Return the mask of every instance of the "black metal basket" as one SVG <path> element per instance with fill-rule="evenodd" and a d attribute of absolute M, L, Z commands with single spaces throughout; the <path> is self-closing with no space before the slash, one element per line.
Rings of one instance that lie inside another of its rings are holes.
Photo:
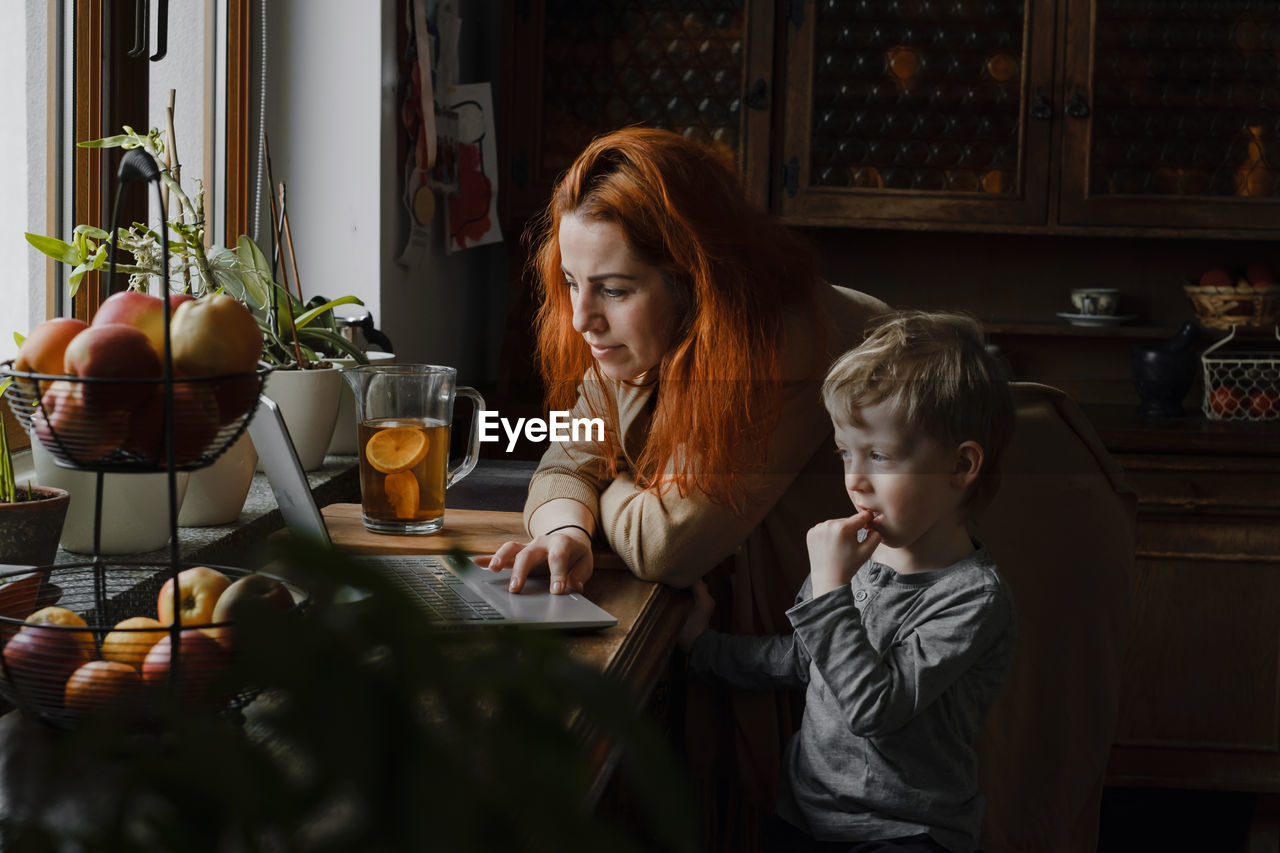
<path fill-rule="evenodd" d="M 5 393 L 11 410 L 24 429 L 64 467 L 105 472 L 151 472 L 167 470 L 166 429 L 166 394 L 172 394 L 174 470 L 191 471 L 208 466 L 242 434 L 253 415 L 271 367 L 261 361 L 255 373 L 196 378 L 114 379 L 50 375 L 13 370 L 9 360 L 0 374 L 15 380 Z"/>
<path fill-rule="evenodd" d="M 49 566 L 0 574 L 0 695 L 33 717 L 66 729 L 91 716 L 109 713 L 144 724 L 165 701 L 200 702 L 216 707 L 237 708 L 251 701 L 256 692 L 251 685 L 230 683 L 228 673 L 236 648 L 234 623 L 182 624 L 180 611 L 169 628 L 150 625 L 119 627 L 125 619 L 158 616 L 158 603 L 172 569 L 169 564 L 106 565 L 99 560 L 88 563 Z M 35 614 L 48 614 L 50 607 L 63 608 L 80 617 L 85 624 L 26 622 Z M 307 605 L 304 592 L 278 577 L 266 575 L 285 586 L 295 603 L 279 612 L 283 619 Z M 202 564 L 234 580 L 252 573 L 240 568 Z"/>

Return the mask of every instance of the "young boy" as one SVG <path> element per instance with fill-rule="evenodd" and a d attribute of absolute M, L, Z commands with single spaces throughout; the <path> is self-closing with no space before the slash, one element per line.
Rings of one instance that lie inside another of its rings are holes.
<path fill-rule="evenodd" d="M 1014 646 L 1014 604 L 990 557 L 966 529 L 998 489 L 998 463 L 1013 427 L 1013 402 L 1001 365 L 984 347 L 979 326 L 963 315 L 901 311 L 877 325 L 862 344 L 838 359 L 822 385 L 855 514 L 818 524 L 806 535 L 811 571 L 788 614 L 795 634 L 775 637 L 729 636 L 707 629 L 713 605 L 704 585 L 695 586 L 695 607 L 679 637 L 694 673 L 710 673 L 744 689 L 806 687 L 806 707 L 800 729 L 788 745 L 770 841 L 776 851 L 974 851 L 984 808 L 973 742 L 1002 685 Z"/>

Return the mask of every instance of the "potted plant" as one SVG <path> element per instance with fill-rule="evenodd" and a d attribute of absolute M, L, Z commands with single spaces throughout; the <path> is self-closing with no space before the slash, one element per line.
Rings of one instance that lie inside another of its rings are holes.
<path fill-rule="evenodd" d="M 116 269 L 129 275 L 129 288 L 147 293 L 153 280 L 168 270 L 171 290 L 198 296 L 227 292 L 251 310 L 263 335 L 263 359 L 275 368 L 266 393 L 294 401 L 281 403 L 299 451 L 319 446 L 318 454 L 310 450 L 304 461 L 314 468 L 321 464 L 337 412 L 341 378 L 325 360 L 325 355 L 343 355 L 362 360 L 362 353 L 339 334 L 332 308 L 360 301 L 351 295 L 331 300 L 317 297 L 305 303 L 275 280 L 269 261 L 249 236 L 239 236 L 235 249 L 206 245 L 203 188 L 198 183 L 194 197 L 184 191 L 172 168 L 161 169 L 161 180 L 169 195 L 168 254 L 165 258 L 160 234 L 144 222 L 117 229 L 115 246 L 128 256 L 129 264 L 117 260 Z M 253 475 L 257 454 L 245 435 L 211 466 L 192 474 L 178 523 L 206 525 L 233 522 L 243 506 Z M 73 296 L 86 273 L 107 269 L 112 235 L 88 224 L 75 227 L 70 241 L 28 233 L 27 240 L 44 254 L 73 267 L 67 281 Z M 83 148 L 142 148 L 159 163 L 164 163 L 164 143 L 158 129 L 142 135 L 125 126 L 123 134 L 80 143 Z M 292 384 L 304 384 L 302 393 L 288 393 Z"/>
<path fill-rule="evenodd" d="M 4 418 L 0 416 L 0 564 L 27 565 L 50 565 L 55 557 L 69 503 L 69 494 L 62 489 L 28 484 L 20 486 L 16 483 L 12 458 Z M 0 400 L 4 400 L 4 393 L 13 380 L 5 379 L 0 384 Z"/>

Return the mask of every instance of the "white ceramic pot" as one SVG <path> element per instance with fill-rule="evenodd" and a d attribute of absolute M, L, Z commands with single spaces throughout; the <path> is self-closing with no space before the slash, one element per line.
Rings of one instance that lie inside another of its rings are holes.
<path fill-rule="evenodd" d="M 184 526 L 211 526 L 232 523 L 238 518 L 251 487 L 257 461 L 257 452 L 246 431 L 210 466 L 191 472 L 186 494 L 179 515 L 179 525 Z"/>
<path fill-rule="evenodd" d="M 338 455 L 353 455 L 357 453 L 356 409 L 354 395 L 350 386 L 344 381 L 342 385 L 337 419 L 327 454 Z M 373 351 L 366 353 L 370 364 L 380 365 L 394 363 L 396 354 Z M 356 361 L 351 358 L 332 358 L 331 362 L 344 369 L 356 365 Z"/>
<path fill-rule="evenodd" d="M 322 465 L 333 431 L 338 411 L 341 390 L 345 384 L 338 366 L 325 369 L 301 370 L 275 370 L 267 378 L 264 393 L 278 405 L 303 468 L 308 471 L 317 469 Z M 256 470 L 263 470 L 259 462 Z"/>
<path fill-rule="evenodd" d="M 109 473 L 104 476 L 100 552 L 105 555 L 143 553 L 163 548 L 169 541 L 168 481 L 166 472 L 154 473 Z M 94 548 L 94 509 L 97 472 L 61 468 L 37 440 L 32 443 L 32 456 L 39 484 L 67 490 L 71 498 L 59 545 L 69 552 L 92 555 Z M 176 495 L 180 512 L 190 475 L 181 471 L 175 476 Z"/>

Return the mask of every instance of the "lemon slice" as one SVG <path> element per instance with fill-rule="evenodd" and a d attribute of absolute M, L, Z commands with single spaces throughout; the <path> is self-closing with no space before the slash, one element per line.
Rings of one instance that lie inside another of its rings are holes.
<path fill-rule="evenodd" d="M 384 482 L 384 487 L 389 501 L 398 519 L 413 519 L 418 509 L 420 493 L 417 479 L 411 470 L 388 474 Z"/>
<path fill-rule="evenodd" d="M 428 452 L 430 441 L 425 431 L 412 427 L 392 427 L 381 430 L 373 435 L 367 443 L 365 450 L 366 459 L 374 469 L 381 473 L 392 474 L 407 470 L 422 461 Z"/>

